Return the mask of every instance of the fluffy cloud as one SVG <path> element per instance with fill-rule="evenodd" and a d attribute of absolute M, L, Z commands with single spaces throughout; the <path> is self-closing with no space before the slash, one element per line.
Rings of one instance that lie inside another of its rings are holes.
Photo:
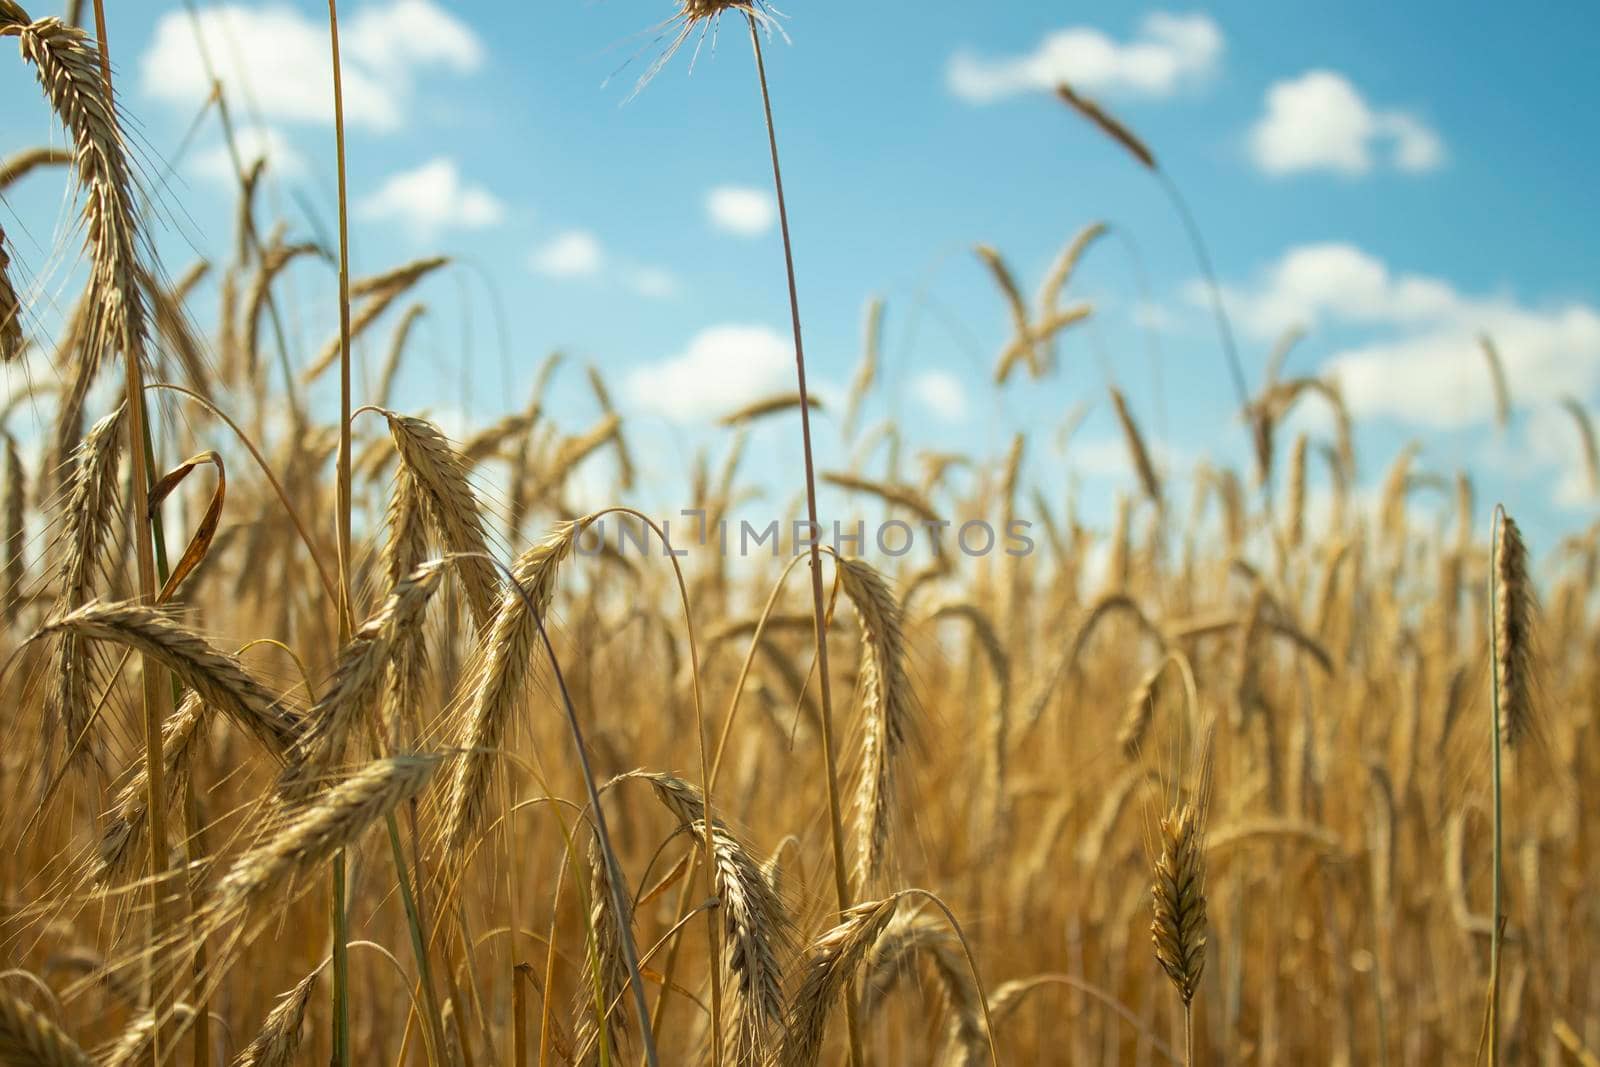
<path fill-rule="evenodd" d="M 358 216 L 369 221 L 396 221 L 425 238 L 451 228 L 474 229 L 494 225 L 505 217 L 505 206 L 484 188 L 464 181 L 454 160 L 440 156 L 415 169 L 390 176 L 376 191 L 358 204 Z"/>
<path fill-rule="evenodd" d="M 777 220 L 776 207 L 771 196 L 759 189 L 733 186 L 723 186 L 712 189 L 706 200 L 707 215 L 715 228 L 742 236 L 759 236 L 769 231 Z"/>
<path fill-rule="evenodd" d="M 1356 330 L 1370 338 L 1337 351 L 1322 368 L 1338 380 L 1351 411 L 1359 416 L 1385 416 L 1438 428 L 1458 428 L 1486 422 L 1493 414 L 1495 400 L 1479 338 L 1486 334 L 1494 339 L 1518 405 L 1550 403 L 1566 394 L 1591 399 L 1600 387 L 1600 312 L 1584 303 L 1532 308 L 1508 296 L 1475 296 L 1461 293 L 1446 280 L 1417 274 L 1397 274 L 1378 258 L 1348 244 L 1329 243 L 1292 248 L 1251 287 L 1225 287 L 1224 296 L 1236 320 L 1251 334 L 1266 339 L 1294 325 Z M 1188 294 L 1197 303 L 1205 298 L 1197 285 Z"/>
<path fill-rule="evenodd" d="M 693 336 L 684 352 L 663 361 L 634 369 L 625 380 L 626 395 L 633 406 L 681 422 L 715 418 L 784 387 L 793 373 L 793 348 L 791 339 L 766 326 L 729 324 L 710 327 Z"/>
<path fill-rule="evenodd" d="M 1122 43 L 1091 27 L 1074 27 L 1050 33 L 1030 53 L 998 58 L 981 57 L 964 51 L 953 56 L 947 70 L 947 85 L 959 97 L 979 104 L 1021 93 L 1051 90 L 1063 80 L 1092 93 L 1127 93 L 1158 97 L 1170 96 L 1182 86 L 1204 80 L 1216 67 L 1224 47 L 1223 33 L 1211 18 L 1203 14 L 1181 15 L 1158 12 L 1146 15 L 1133 39 Z"/>
<path fill-rule="evenodd" d="M 332 119 L 332 71 L 327 25 L 287 6 L 250 7 L 235 3 L 204 7 L 197 15 L 199 31 L 230 100 L 249 100 L 270 120 L 331 123 Z M 467 25 L 430 0 L 401 0 L 381 8 L 370 5 L 356 10 L 341 26 L 344 112 L 347 124 L 387 132 L 404 126 L 412 101 L 414 80 L 421 71 L 438 68 L 465 74 L 481 68 L 485 54 L 480 40 Z M 175 9 L 162 16 L 140 61 L 143 89 L 150 95 L 188 111 L 199 108 L 212 91 L 190 15 Z"/>
<path fill-rule="evenodd" d="M 1266 94 L 1266 111 L 1249 134 L 1250 154 L 1258 166 L 1269 175 L 1281 175 L 1322 170 L 1353 176 L 1365 175 L 1381 164 L 1412 174 L 1434 170 L 1445 162 L 1445 148 L 1439 135 L 1417 117 L 1403 111 L 1373 109 L 1346 77 L 1333 71 L 1312 70 L 1294 79 L 1274 83 Z"/>
<path fill-rule="evenodd" d="M 966 391 L 956 377 L 944 371 L 924 371 L 916 376 L 911 383 L 912 393 L 924 407 L 940 418 L 948 422 L 961 422 L 967 417 Z"/>
<path fill-rule="evenodd" d="M 623 273 L 623 280 L 630 289 L 641 296 L 658 299 L 664 299 L 676 295 L 678 291 L 678 281 L 674 275 L 663 269 L 651 267 L 636 266 L 625 269 Z"/>
<path fill-rule="evenodd" d="M 298 178 L 306 172 L 305 160 L 281 131 L 266 126 L 244 126 L 235 131 L 235 140 L 242 167 L 247 171 L 260 159 L 266 159 L 268 173 L 281 178 Z M 220 184 L 231 190 L 236 189 L 238 180 L 232 156 L 226 144 L 219 143 L 197 154 L 192 165 L 196 174 Z"/>
<path fill-rule="evenodd" d="M 571 230 L 557 236 L 535 250 L 531 258 L 531 265 L 537 272 L 559 278 L 591 277 L 599 273 L 604 263 L 605 255 L 599 240 L 592 233 L 582 230 Z"/>

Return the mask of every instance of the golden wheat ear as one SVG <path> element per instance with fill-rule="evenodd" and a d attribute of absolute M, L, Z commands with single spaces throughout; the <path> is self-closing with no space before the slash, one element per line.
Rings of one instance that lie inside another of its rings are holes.
<path fill-rule="evenodd" d="M 1161 853 L 1154 867 L 1152 934 L 1156 958 L 1187 1008 L 1192 1002 L 1205 966 L 1206 932 L 1206 905 L 1202 814 L 1193 804 L 1185 802 L 1172 809 L 1160 822 Z"/>

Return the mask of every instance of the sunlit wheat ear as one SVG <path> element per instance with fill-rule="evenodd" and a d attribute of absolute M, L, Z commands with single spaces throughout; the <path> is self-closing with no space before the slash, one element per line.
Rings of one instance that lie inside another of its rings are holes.
<path fill-rule="evenodd" d="M 987 1046 L 980 997 L 958 941 L 946 922 L 925 914 L 897 915 L 875 942 L 865 962 L 859 986 L 860 1016 L 869 1022 L 883 1002 L 901 980 L 914 975 L 918 958 L 929 960 L 936 974 L 950 1014 L 943 1063 L 950 1065 L 976 1064 L 987 1061 Z"/>
<path fill-rule="evenodd" d="M 881 356 L 885 303 L 880 297 L 873 297 L 867 305 L 863 330 L 863 341 L 861 358 L 852 376 L 843 423 L 844 438 L 847 442 L 855 438 L 861 406 L 877 381 Z"/>
<path fill-rule="evenodd" d="M 23 337 L 21 325 L 22 309 L 21 300 L 11 278 L 10 259 L 8 254 L 4 229 L 0 226 L 0 363 L 9 362 L 21 354 L 23 347 Z"/>
<path fill-rule="evenodd" d="M 480 506 L 471 486 L 468 463 L 437 428 L 426 420 L 384 411 L 403 463 L 419 485 L 427 515 L 448 551 L 464 556 L 456 564 L 475 620 L 480 630 L 488 626 L 500 594 L 496 569 L 489 556 L 487 537 Z"/>
<path fill-rule="evenodd" d="M 204 930 L 213 931 L 237 922 L 248 909 L 263 901 L 285 902 L 291 883 L 302 888 L 314 882 L 313 875 L 341 849 L 354 844 L 369 827 L 424 789 L 440 762 L 440 756 L 399 756 L 369 763 L 297 809 L 236 861 L 219 881 L 196 922 Z"/>
<path fill-rule="evenodd" d="M 1166 664 L 1164 659 L 1145 673 L 1131 695 L 1117 734 L 1117 740 L 1125 758 L 1131 760 L 1137 758 L 1154 718 L 1156 705 L 1160 697 L 1158 684 Z"/>
<path fill-rule="evenodd" d="M 506 739 L 527 678 L 532 669 L 539 619 L 549 608 L 559 567 L 571 553 L 582 524 L 564 521 L 517 559 L 511 571 L 517 587 L 505 590 L 485 639 L 486 652 L 472 682 L 472 694 L 463 716 L 457 743 L 464 753 L 455 766 L 446 801 L 445 843 L 452 852 L 463 849 L 482 824 L 492 773 Z"/>
<path fill-rule="evenodd" d="M 820 1060 L 829 1014 L 840 995 L 856 976 L 869 950 L 894 917 L 898 897 L 892 896 L 881 900 L 855 905 L 844 912 L 840 923 L 822 934 L 810 945 L 799 984 L 790 1003 L 789 1019 L 776 1060 L 777 1067 L 814 1067 Z"/>
<path fill-rule="evenodd" d="M 0 161 L 0 193 L 41 166 L 63 166 L 73 163 L 73 153 L 64 148 L 53 146 L 38 146 L 19 151 Z"/>
<path fill-rule="evenodd" d="M 270 304 L 272 284 L 298 258 L 322 253 L 321 246 L 311 242 L 288 245 L 281 244 L 281 233 L 275 230 L 261 256 L 245 302 L 246 311 L 241 339 L 245 380 L 253 384 L 259 375 L 260 361 L 260 332 L 262 319 Z"/>
<path fill-rule="evenodd" d="M 147 1062 L 153 1046 L 158 1024 L 167 1025 L 186 1022 L 193 1016 L 193 1009 L 187 1004 L 178 1003 L 171 1006 L 170 1012 L 159 1016 L 154 1010 L 146 1010 L 125 1028 L 122 1034 L 110 1048 L 97 1056 L 98 1067 L 137 1067 Z"/>
<path fill-rule="evenodd" d="M 275 758 L 285 758 L 302 729 L 301 718 L 242 668 L 236 659 L 213 648 L 205 640 L 154 609 L 133 603 L 92 603 L 47 623 L 38 635 L 60 634 L 117 643 L 159 661 L 185 686 L 193 690 L 206 705 L 227 715 L 241 728 L 254 736 Z"/>
<path fill-rule="evenodd" d="M 1140 430 L 1129 409 L 1125 398 L 1119 389 L 1112 387 L 1110 391 L 1114 409 L 1125 439 L 1132 462 L 1146 496 L 1153 502 L 1159 504 L 1161 500 L 1161 484 Z"/>
<path fill-rule="evenodd" d="M 719 900 L 724 933 L 725 964 L 734 978 L 728 1034 L 730 1060 L 738 1067 L 765 1067 L 774 1049 L 774 1037 L 784 1026 L 785 1004 L 782 983 L 784 962 L 790 953 L 790 921 L 785 908 L 763 865 L 720 819 L 712 818 L 712 845 L 714 888 Z M 705 837 L 705 804 L 700 788 L 674 775 L 648 772 L 632 772 L 612 781 L 639 777 L 650 784 L 659 801 L 697 841 Z"/>
<path fill-rule="evenodd" d="M 1303 543 L 1305 527 L 1306 484 L 1308 439 L 1304 433 L 1297 436 L 1291 452 L 1288 499 L 1286 503 L 1287 517 L 1285 539 L 1289 548 L 1296 549 Z"/>
<path fill-rule="evenodd" d="M 1503 430 L 1509 426 L 1512 412 L 1512 402 L 1503 363 L 1496 345 L 1491 337 L 1486 333 L 1479 336 L 1480 347 L 1485 359 L 1490 378 L 1495 406 L 1495 416 L 1498 427 Z"/>
<path fill-rule="evenodd" d="M 424 563 L 397 584 L 378 611 L 365 621 L 340 652 L 331 684 L 306 716 L 306 725 L 279 785 L 287 797 L 301 799 L 327 779 L 346 758 L 349 740 L 365 716 L 370 716 L 398 644 L 420 630 L 426 606 L 441 584 L 446 562 L 439 560 Z"/>
<path fill-rule="evenodd" d="M 120 512 L 118 469 L 126 437 L 122 430 L 122 406 L 95 425 L 77 450 L 72 480 L 66 498 L 57 550 L 61 555 L 57 568 L 57 612 L 66 612 L 81 607 L 95 596 L 95 583 L 106 563 L 109 534 Z M 57 645 L 53 665 L 54 680 L 47 697 L 47 729 L 60 728 L 64 733 L 64 750 L 77 759 L 89 757 L 100 760 L 93 736 L 82 736 L 91 719 L 93 661 L 79 637 L 67 632 Z"/>
<path fill-rule="evenodd" d="M 1204 880 L 1204 839 L 1201 813 L 1190 803 L 1182 803 L 1160 821 L 1161 854 L 1155 864 L 1152 891 L 1153 920 L 1152 933 L 1156 957 L 1187 1007 L 1192 1001 L 1204 969 L 1206 941 L 1206 902 Z"/>
<path fill-rule="evenodd" d="M 1561 404 L 1572 418 L 1579 433 L 1587 480 L 1591 494 L 1600 495 L 1600 444 L 1593 424 L 1582 403 L 1575 396 L 1567 395 L 1562 398 Z"/>
<path fill-rule="evenodd" d="M 662 54 L 654 60 L 636 84 L 633 94 L 637 95 L 665 66 L 690 39 L 698 36 L 702 43 L 708 36 L 713 39 L 722 15 L 728 13 L 749 18 L 757 25 L 770 30 L 776 25 L 764 0 L 678 0 L 678 10 L 675 15 L 657 28 L 670 39 Z M 700 46 L 698 42 L 694 50 L 697 56 Z"/>
<path fill-rule="evenodd" d="M 789 391 L 758 398 L 720 417 L 719 424 L 726 428 L 736 428 L 770 416 L 797 409 L 800 401 L 798 392 Z M 808 396 L 807 401 L 812 411 L 819 412 L 825 408 L 822 400 L 815 396 Z"/>
<path fill-rule="evenodd" d="M 1158 169 L 1157 163 L 1148 146 L 1120 121 L 1108 113 L 1094 100 L 1078 93 L 1069 85 L 1063 83 L 1057 86 L 1057 96 L 1128 151 L 1140 164 L 1153 171 Z"/>
<path fill-rule="evenodd" d="M 146 835 L 148 827 L 148 771 L 141 753 L 132 774 L 116 796 L 111 817 L 102 833 L 94 879 L 100 885 L 115 884 L 133 876 L 146 854 Z M 163 725 L 162 744 L 164 770 L 163 779 L 169 807 L 175 808 L 185 791 L 194 758 L 205 738 L 207 722 L 205 708 L 197 695 L 191 691 Z"/>
<path fill-rule="evenodd" d="M 1058 314 L 1060 298 L 1087 250 L 1110 230 L 1105 222 L 1093 222 L 1083 228 L 1066 246 L 1045 277 L 1036 299 L 1041 322 L 1047 322 Z"/>
<path fill-rule="evenodd" d="M 905 670 L 901 607 L 886 579 L 866 562 L 850 558 L 838 560 L 840 583 L 856 610 L 864 640 L 857 688 L 862 741 L 855 819 L 857 885 L 869 887 L 881 877 L 887 864 L 892 826 L 897 806 L 898 764 L 916 734 L 914 702 Z"/>
<path fill-rule="evenodd" d="M 434 257 L 409 264 L 392 272 L 352 284 L 351 299 L 365 295 L 365 301 L 354 313 L 349 326 L 352 340 L 366 331 L 396 302 L 428 274 L 448 262 L 444 257 Z M 306 383 L 314 381 L 339 362 L 343 341 L 342 333 L 335 333 L 325 344 L 311 364 L 301 372 L 301 380 Z"/>
<path fill-rule="evenodd" d="M 92 1067 L 92 1061 L 77 1044 L 47 1018 L 28 1004 L 0 989 L 0 1062 L 13 1067 Z M 0 0 L 0 19 L 5 15 L 4 0 Z"/>
<path fill-rule="evenodd" d="M 426 629 L 420 623 L 396 635 L 391 653 L 381 711 L 384 735 L 390 751 L 401 751 L 410 746 L 420 731 L 419 709 L 427 689 L 427 662 Z M 393 588 L 425 560 L 427 549 L 421 489 L 412 473 L 403 467 L 397 474 L 388 514 L 389 537 L 383 550 L 382 563 L 383 574 Z"/>
<path fill-rule="evenodd" d="M 593 1067 L 601 1063 L 602 1026 L 610 1051 L 610 1061 L 616 1063 L 623 1052 L 628 1034 L 626 993 L 630 978 L 622 947 L 622 933 L 609 889 L 608 867 L 596 838 L 592 838 L 587 855 L 589 870 L 589 923 L 594 942 L 586 949 L 581 979 L 577 986 L 574 1012 L 578 1020 L 575 1029 L 576 1063 L 584 1067 Z M 631 926 L 633 915 L 631 906 L 624 921 Z"/>
<path fill-rule="evenodd" d="M 81 30 L 52 17 L 25 24 L 26 14 L 13 2 L 0 9 L 0 33 L 17 34 L 22 55 L 35 69 L 41 86 L 58 118 L 71 136 L 76 152 L 76 171 L 85 196 L 83 214 L 91 257 L 89 282 L 91 314 L 85 358 L 93 368 L 107 349 L 122 351 L 129 359 L 142 361 L 148 334 L 144 299 L 137 282 L 138 271 L 139 215 L 121 131 L 100 66 L 100 53 L 94 42 Z"/>
<path fill-rule="evenodd" d="M 320 969 L 309 974 L 284 995 L 267 1016 L 260 1031 L 252 1042 L 235 1058 L 234 1067 L 292 1067 L 297 1061 L 305 1015 L 310 997 L 320 973 Z"/>
<path fill-rule="evenodd" d="M 1527 550 L 1516 522 L 1502 511 L 1493 566 L 1496 587 L 1494 637 L 1498 676 L 1501 732 L 1504 743 L 1512 748 L 1526 736 L 1533 720 L 1533 648 L 1534 598 L 1528 571 Z"/>

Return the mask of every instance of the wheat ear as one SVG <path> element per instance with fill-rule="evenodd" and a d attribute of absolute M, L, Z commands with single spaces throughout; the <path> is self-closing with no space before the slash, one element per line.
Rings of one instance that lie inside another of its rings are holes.
<path fill-rule="evenodd" d="M 20 999 L 0 991 L 0 1061 L 13 1067 L 92 1067 L 92 1061 L 78 1045 L 45 1016 Z M 0 5 L 0 15 L 4 14 L 4 7 Z"/>
<path fill-rule="evenodd" d="M 517 587 L 504 593 L 485 638 L 486 654 L 474 680 L 458 743 L 465 753 L 457 763 L 446 797 L 445 842 L 452 851 L 463 849 L 481 825 L 493 767 L 506 740 L 513 712 L 532 665 L 539 623 L 536 615 L 545 614 L 554 595 L 556 573 L 573 548 L 582 524 L 566 521 L 520 556 L 511 570 Z"/>
<path fill-rule="evenodd" d="M 902 609 L 886 579 L 866 562 L 850 558 L 838 560 L 840 585 L 855 607 L 864 638 L 858 687 L 858 702 L 863 742 L 856 801 L 856 876 L 859 887 L 870 887 L 881 877 L 887 862 L 896 800 L 897 764 L 915 734 L 913 698 L 904 668 L 904 637 L 902 631 Z"/>

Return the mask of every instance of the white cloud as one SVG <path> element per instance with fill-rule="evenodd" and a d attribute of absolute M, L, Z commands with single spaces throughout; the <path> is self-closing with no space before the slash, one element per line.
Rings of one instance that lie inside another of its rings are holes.
<path fill-rule="evenodd" d="M 695 335 L 680 355 L 634 369 L 625 380 L 626 395 L 634 406 L 680 422 L 717 417 L 782 388 L 793 373 L 793 348 L 791 339 L 766 326 L 725 324 L 708 328 Z"/>
<path fill-rule="evenodd" d="M 1216 69 L 1224 47 L 1224 36 L 1216 23 L 1205 14 L 1180 15 L 1157 11 L 1144 17 L 1133 40 L 1120 43 L 1093 27 L 1073 27 L 1048 34 L 1031 53 L 991 59 L 963 51 L 952 57 L 947 70 L 947 84 L 954 94 L 974 103 L 987 103 L 1014 94 L 1052 90 L 1063 81 L 1091 93 L 1126 93 L 1157 97 L 1169 96 L 1185 85 L 1202 81 Z"/>
<path fill-rule="evenodd" d="M 600 242 L 592 233 L 582 230 L 571 230 L 559 235 L 535 250 L 531 258 L 531 266 L 539 273 L 562 278 L 591 277 L 599 273 L 604 261 L 604 253 Z"/>
<path fill-rule="evenodd" d="M 306 172 L 306 161 L 281 131 L 268 126 L 244 126 L 235 131 L 235 141 L 241 166 L 248 172 L 257 160 L 266 159 L 267 173 L 282 178 L 298 178 Z M 227 145 L 220 143 L 197 154 L 192 165 L 195 172 L 201 176 L 219 183 L 230 189 L 236 189 L 238 180 L 232 156 Z"/>
<path fill-rule="evenodd" d="M 286 5 L 253 7 L 235 3 L 206 6 L 194 17 L 230 101 L 250 101 L 268 120 L 326 123 L 332 122 L 332 70 L 327 24 Z M 403 127 L 413 102 L 415 77 L 424 69 L 442 68 L 465 74 L 481 68 L 485 49 L 469 26 L 430 0 L 401 0 L 383 8 L 369 5 L 353 12 L 342 29 L 342 84 L 345 118 L 348 125 L 388 132 Z M 141 57 L 142 86 L 147 94 L 187 111 L 200 107 L 212 89 L 195 35 L 196 23 L 187 12 L 172 10 L 159 18 L 152 40 Z"/>
<path fill-rule="evenodd" d="M 676 277 L 664 269 L 651 267 L 635 266 L 624 271 L 624 280 L 628 287 L 641 296 L 658 299 L 665 299 L 677 294 L 679 287 Z"/>
<path fill-rule="evenodd" d="M 1416 274 L 1396 274 L 1380 259 L 1351 245 L 1331 243 L 1292 248 L 1251 287 L 1225 287 L 1224 296 L 1234 318 L 1251 334 L 1265 340 L 1295 325 L 1359 330 L 1370 338 L 1336 351 L 1322 368 L 1338 380 L 1348 406 L 1356 416 L 1385 416 L 1439 428 L 1470 426 L 1488 421 L 1494 410 L 1492 386 L 1479 339 L 1485 332 L 1494 339 L 1518 404 L 1546 403 L 1568 393 L 1588 399 L 1600 388 L 1600 310 L 1583 303 L 1533 308 L 1505 295 L 1477 296 L 1460 293 L 1447 280 Z M 1204 291 L 1194 284 L 1188 296 L 1196 302 L 1204 301 Z"/>
<path fill-rule="evenodd" d="M 964 421 L 967 415 L 966 391 L 955 377 L 947 372 L 931 370 L 922 372 L 913 379 L 911 386 L 914 396 L 928 409 L 940 418 L 948 422 Z"/>
<path fill-rule="evenodd" d="M 1251 130 L 1249 144 L 1251 156 L 1261 169 L 1272 176 L 1321 170 L 1352 176 L 1366 175 L 1378 164 L 1409 173 L 1420 173 L 1436 169 L 1445 161 L 1445 148 L 1439 135 L 1416 116 L 1401 111 L 1373 109 L 1345 76 L 1329 70 L 1312 70 L 1294 79 L 1274 83 L 1266 94 L 1266 111 Z"/>
<path fill-rule="evenodd" d="M 775 202 L 766 192 L 755 188 L 731 186 L 723 186 L 712 189 L 706 200 L 707 213 L 715 228 L 742 236 L 759 236 L 770 230 L 777 218 Z"/>
<path fill-rule="evenodd" d="M 358 205 L 358 217 L 372 221 L 395 221 L 426 237 L 451 228 L 476 229 L 494 225 L 505 217 L 505 205 L 484 188 L 464 181 L 454 160 L 440 156 L 412 170 L 392 175 Z"/>

